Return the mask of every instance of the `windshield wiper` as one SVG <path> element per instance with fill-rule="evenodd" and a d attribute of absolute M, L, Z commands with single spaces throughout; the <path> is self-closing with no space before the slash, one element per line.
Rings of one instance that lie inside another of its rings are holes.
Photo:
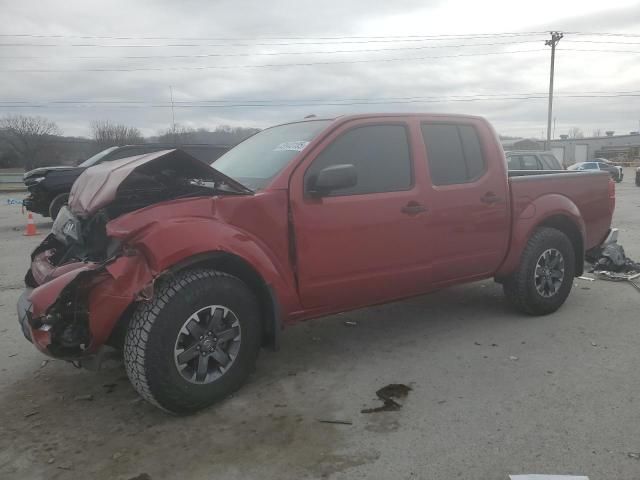
<path fill-rule="evenodd" d="M 188 179 L 187 183 L 191 185 L 214 190 L 219 191 L 224 193 L 243 194 L 253 194 L 254 192 L 246 187 L 236 182 L 208 181 L 200 179 Z"/>

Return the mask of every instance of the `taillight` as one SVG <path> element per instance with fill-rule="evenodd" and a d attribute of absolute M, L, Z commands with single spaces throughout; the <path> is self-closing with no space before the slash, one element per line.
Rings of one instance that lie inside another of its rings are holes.
<path fill-rule="evenodd" d="M 615 208 L 615 185 L 614 181 L 610 178 L 609 180 L 608 189 L 609 198 L 610 212 L 613 212 Z"/>

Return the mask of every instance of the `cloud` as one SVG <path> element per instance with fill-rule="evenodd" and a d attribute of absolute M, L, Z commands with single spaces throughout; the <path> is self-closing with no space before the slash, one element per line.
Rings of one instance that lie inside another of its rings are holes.
<path fill-rule="evenodd" d="M 533 93 L 544 96 L 548 86 L 549 48 L 544 46 L 545 33 L 530 36 L 397 42 L 344 43 L 317 39 L 322 45 L 264 45 L 278 43 L 306 43 L 298 37 L 309 37 L 474 34 L 481 30 L 499 32 L 543 32 L 555 27 L 571 31 L 638 31 L 640 5 L 634 2 L 614 8 L 595 0 L 556 2 L 541 0 L 530 14 L 523 15 L 518 2 L 490 0 L 477 4 L 459 0 L 386 2 L 366 0 L 339 1 L 277 0 L 266 3 L 246 0 L 129 2 L 117 0 L 101 6 L 87 1 L 43 2 L 25 1 L 3 4 L 3 34 L 32 33 L 44 35 L 128 37 L 166 37 L 142 39 L 0 37 L 0 43 L 60 44 L 56 47 L 0 46 L 2 59 L 0 69 L 44 69 L 50 72 L 0 72 L 0 113 L 35 113 L 54 119 L 69 134 L 88 135 L 90 120 L 107 119 L 137 126 L 148 136 L 170 126 L 169 85 L 173 87 L 176 121 L 194 127 L 214 127 L 222 123 L 260 127 L 302 117 L 310 113 L 326 116 L 373 111 L 436 111 L 481 114 L 493 121 L 500 132 L 538 137 L 546 125 L 546 99 L 516 96 Z M 581 43 L 576 40 L 633 41 L 619 37 L 590 37 L 567 34 L 559 45 L 556 69 L 556 98 L 554 113 L 561 128 L 580 127 L 585 131 L 596 128 L 626 131 L 637 129 L 639 97 L 573 98 L 562 96 L 587 91 L 636 91 L 640 74 L 638 53 L 578 52 L 574 50 L 640 50 L 629 45 Z M 337 99 L 384 99 L 413 97 L 413 103 L 317 105 L 312 100 L 335 104 Z M 273 53 L 402 48 L 415 49 L 296 55 L 263 55 Z M 210 54 L 245 55 L 224 57 L 169 58 L 121 58 L 135 56 L 205 55 Z M 494 101 L 452 101 L 452 95 L 496 95 Z M 116 101 L 139 102 L 119 105 L 100 103 L 74 105 L 55 103 L 65 101 Z M 156 68 L 160 71 L 90 72 L 86 69 Z M 7 102 L 42 102 L 43 107 L 18 108 Z M 357 62 L 300 66 L 283 66 L 294 63 L 318 63 L 338 61 Z M 193 107 L 185 106 L 208 99 L 227 102 Z M 269 106 L 246 106 L 256 100 L 272 100 Z M 95 47 L 65 46 L 71 44 L 120 45 Z M 135 44 L 160 45 L 153 48 L 122 46 Z M 176 43 L 197 45 L 189 47 L 169 47 Z M 281 65 L 276 67 L 247 68 L 266 64 Z M 360 62 L 375 60 L 405 59 L 401 61 Z M 506 43 L 502 45 L 471 45 L 481 43 Z M 314 105 L 287 106 L 300 102 Z"/>

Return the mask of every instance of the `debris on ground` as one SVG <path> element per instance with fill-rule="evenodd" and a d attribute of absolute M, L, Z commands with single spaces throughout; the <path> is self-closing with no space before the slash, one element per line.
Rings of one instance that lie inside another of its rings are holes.
<path fill-rule="evenodd" d="M 640 460 L 640 452 L 630 452 L 626 455 L 630 458 L 637 459 L 635 460 Z"/>
<path fill-rule="evenodd" d="M 343 322 L 345 326 L 356 326 L 359 324 L 355 321 L 347 321 Z"/>
<path fill-rule="evenodd" d="M 612 243 L 604 246 L 597 254 L 597 259 L 593 253 L 589 257 L 593 264 L 593 271 L 605 271 L 623 273 L 640 272 L 640 264 L 627 257 L 622 246 L 616 243 Z"/>
<path fill-rule="evenodd" d="M 129 478 L 128 480 L 152 480 L 150 475 L 146 473 L 142 473 L 134 477 Z"/>
<path fill-rule="evenodd" d="M 93 396 L 92 394 L 87 394 L 85 395 L 79 395 L 74 397 L 74 400 L 79 401 L 92 401 L 94 397 Z"/>
<path fill-rule="evenodd" d="M 345 420 L 340 420 L 322 419 L 318 419 L 318 422 L 323 423 L 332 424 L 347 425 L 351 425 L 354 423 L 353 422 Z"/>
<path fill-rule="evenodd" d="M 68 463 L 64 463 L 57 466 L 58 469 L 65 470 L 71 470 L 73 469 L 73 465 L 71 463 L 67 462 Z"/>
<path fill-rule="evenodd" d="M 17 356 L 17 353 L 12 354 L 8 355 L 9 358 Z"/>
<path fill-rule="evenodd" d="M 579 276 L 578 279 L 579 279 L 587 281 L 591 281 L 591 282 L 595 281 L 595 278 L 583 276 Z"/>
<path fill-rule="evenodd" d="M 36 415 L 40 413 L 37 411 L 32 411 L 24 414 L 24 418 L 28 418 Z"/>
<path fill-rule="evenodd" d="M 519 359 L 519 357 L 515 356 L 513 356 L 513 355 L 508 358 L 513 361 L 518 361 Z"/>
<path fill-rule="evenodd" d="M 49 360 L 43 360 L 40 365 L 40 368 L 44 368 L 49 362 Z"/>
<path fill-rule="evenodd" d="M 612 243 L 590 252 L 589 253 L 586 260 L 593 265 L 590 273 L 594 274 L 598 279 L 617 282 L 629 282 L 636 290 L 640 291 L 640 272 L 640 264 L 627 257 L 622 246 L 616 243 Z"/>
<path fill-rule="evenodd" d="M 403 384 L 390 384 L 376 391 L 377 397 L 384 402 L 383 406 L 361 410 L 361 413 L 374 413 L 386 411 L 397 411 L 403 406 L 395 400 L 398 399 L 405 398 L 412 389 L 408 386 Z"/>

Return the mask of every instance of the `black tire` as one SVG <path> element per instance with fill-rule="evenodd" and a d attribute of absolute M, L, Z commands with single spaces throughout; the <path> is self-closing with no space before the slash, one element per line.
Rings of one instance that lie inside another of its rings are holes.
<path fill-rule="evenodd" d="M 214 270 L 199 269 L 180 272 L 158 283 L 152 301 L 140 303 L 135 310 L 130 321 L 124 345 L 124 358 L 127 374 L 134 387 L 144 399 L 164 410 L 176 414 L 189 414 L 211 405 L 225 398 L 238 389 L 254 369 L 261 341 L 261 320 L 257 301 L 253 293 L 240 279 Z M 181 330 L 186 326 L 185 322 L 197 311 L 212 305 L 221 305 L 231 310 L 238 321 L 241 334 L 239 349 L 227 370 L 209 383 L 194 383 L 184 378 L 178 368 L 174 353 Z"/>
<path fill-rule="evenodd" d="M 508 277 L 503 284 L 503 289 L 509 303 L 521 312 L 531 315 L 545 315 L 555 312 L 565 301 L 571 290 L 575 273 L 575 258 L 574 249 L 570 240 L 564 233 L 554 228 L 543 227 L 536 230 L 529 240 L 523 252 L 518 270 Z M 535 274 L 536 266 L 543 253 L 551 249 L 557 250 L 561 255 L 564 262 L 564 274 L 560 285 L 555 292 L 549 296 L 545 296 L 538 291 Z"/>
<path fill-rule="evenodd" d="M 61 208 L 68 203 L 69 194 L 63 193 L 56 196 L 51 202 L 49 208 L 49 215 L 54 222 Z"/>

